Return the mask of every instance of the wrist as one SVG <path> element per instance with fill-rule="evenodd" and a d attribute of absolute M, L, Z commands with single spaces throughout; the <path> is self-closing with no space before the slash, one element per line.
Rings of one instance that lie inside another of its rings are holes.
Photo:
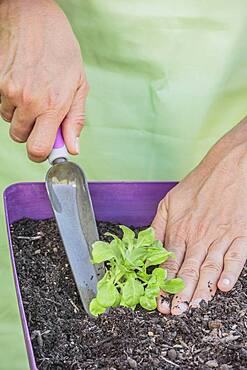
<path fill-rule="evenodd" d="M 196 168 L 197 177 L 200 173 L 202 178 L 207 177 L 210 173 L 217 165 L 221 161 L 232 153 L 237 151 L 241 157 L 245 152 L 247 155 L 247 117 L 246 117 L 231 130 L 227 133 L 212 147 L 199 164 Z"/>
<path fill-rule="evenodd" d="M 225 155 L 233 150 L 237 147 L 243 145 L 244 148 L 247 142 L 247 118 L 246 116 L 243 120 L 232 129 L 223 136 L 212 148 L 209 152 L 208 154 L 210 154 L 215 157 L 218 157 L 218 159 L 225 157 Z"/>

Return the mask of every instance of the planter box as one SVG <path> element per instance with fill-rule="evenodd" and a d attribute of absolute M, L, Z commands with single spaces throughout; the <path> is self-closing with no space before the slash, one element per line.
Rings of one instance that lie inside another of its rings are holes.
<path fill-rule="evenodd" d="M 101 182 L 97 183 L 90 183 L 89 187 L 97 220 L 107 221 L 137 226 L 150 224 L 155 214 L 156 209 L 159 202 L 163 197 L 176 183 L 172 182 L 129 182 Z M 33 370 L 37 370 L 29 331 L 22 300 L 11 239 L 10 229 L 10 225 L 14 222 L 26 217 L 34 219 L 46 219 L 53 216 L 52 210 L 47 196 L 44 183 L 17 183 L 7 188 L 4 193 L 4 202 L 10 252 L 17 295 L 18 302 L 22 323 L 30 367 Z"/>

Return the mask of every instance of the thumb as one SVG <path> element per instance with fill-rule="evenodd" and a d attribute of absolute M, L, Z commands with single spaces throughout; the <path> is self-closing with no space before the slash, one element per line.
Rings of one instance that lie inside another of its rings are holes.
<path fill-rule="evenodd" d="M 165 198 L 160 201 L 160 202 L 155 216 L 151 225 L 154 229 L 156 238 L 161 241 L 164 242 L 168 215 L 166 200 L 166 198 Z"/>
<path fill-rule="evenodd" d="M 85 117 L 85 104 L 88 91 L 88 85 L 85 83 L 79 87 L 74 96 L 70 109 L 65 118 L 63 122 L 62 127 L 63 135 L 66 146 L 69 152 L 74 155 L 79 154 L 79 137 L 82 129 L 84 125 Z"/>

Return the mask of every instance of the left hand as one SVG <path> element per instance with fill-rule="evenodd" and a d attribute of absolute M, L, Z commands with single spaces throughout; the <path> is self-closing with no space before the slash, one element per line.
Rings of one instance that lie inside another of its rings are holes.
<path fill-rule="evenodd" d="M 233 129 L 214 146 L 197 168 L 188 175 L 185 179 L 172 189 L 160 203 L 152 225 L 155 230 L 157 238 L 164 242 L 165 247 L 176 254 L 176 259 L 167 261 L 163 266 L 168 269 L 169 279 L 178 276 L 184 279 L 186 287 L 182 292 L 174 296 L 171 306 L 161 296 L 158 300 L 158 308 L 160 312 L 166 314 L 170 312 L 176 315 L 185 311 L 191 306 L 197 307 L 202 300 L 209 301 L 214 295 L 217 289 L 226 292 L 232 289 L 236 282 L 247 259 L 247 124 L 246 119 Z"/>

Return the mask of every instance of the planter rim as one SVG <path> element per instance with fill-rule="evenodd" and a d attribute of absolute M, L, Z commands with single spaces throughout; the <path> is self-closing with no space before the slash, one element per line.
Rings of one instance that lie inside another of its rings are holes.
<path fill-rule="evenodd" d="M 115 180 L 107 181 L 103 181 L 91 180 L 93 181 L 88 180 L 88 183 L 91 184 L 113 184 L 111 185 L 117 184 L 115 185 L 122 184 L 137 184 L 135 185 L 141 184 L 139 185 L 148 184 L 169 184 L 174 185 L 178 183 L 178 181 L 164 181 L 160 180 L 154 181 L 134 181 L 136 180 L 130 181 L 124 181 L 126 180 L 120 181 L 122 180 L 114 181 Z M 37 185 L 43 185 L 44 183 L 44 181 L 37 181 L 33 182 L 29 181 L 22 181 L 24 182 L 19 182 L 13 183 L 5 187 L 4 191 L 3 192 L 3 197 L 5 198 L 9 190 L 19 185 L 28 185 L 32 184 Z"/>

